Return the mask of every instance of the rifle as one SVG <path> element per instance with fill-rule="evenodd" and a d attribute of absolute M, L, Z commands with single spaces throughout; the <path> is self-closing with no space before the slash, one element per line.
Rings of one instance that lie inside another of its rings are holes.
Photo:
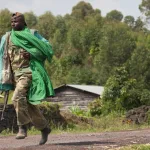
<path fill-rule="evenodd" d="M 9 90 L 7 91 L 2 91 L 1 94 L 4 92 L 4 104 L 1 116 L 1 120 L 5 119 L 4 118 L 4 112 L 6 108 L 8 101 L 9 94 Z"/>

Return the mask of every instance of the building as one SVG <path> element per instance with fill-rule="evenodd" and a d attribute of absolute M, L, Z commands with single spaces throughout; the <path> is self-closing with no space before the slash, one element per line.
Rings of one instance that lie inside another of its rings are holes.
<path fill-rule="evenodd" d="M 84 108 L 86 108 L 89 102 L 93 101 L 93 100 L 98 98 L 101 97 L 104 89 L 104 87 L 100 86 L 84 85 L 75 85 L 67 84 L 58 87 L 54 89 L 56 94 L 54 98 L 49 99 L 47 100 L 55 103 L 59 103 L 62 106 L 61 109 L 67 109 L 69 107 L 74 106 L 78 106 L 83 109 Z"/>

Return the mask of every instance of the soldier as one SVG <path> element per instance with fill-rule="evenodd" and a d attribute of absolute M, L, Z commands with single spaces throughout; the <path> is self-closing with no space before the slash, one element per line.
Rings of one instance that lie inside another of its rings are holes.
<path fill-rule="evenodd" d="M 11 32 L 7 32 L 2 38 L 0 48 L 0 59 L 1 63 L 0 67 L 1 71 L 0 76 L 0 89 L 6 90 L 10 89 L 14 86 L 14 91 L 12 99 L 16 111 L 17 119 L 17 123 L 19 127 L 19 131 L 17 135 L 16 134 L 16 139 L 24 139 L 27 135 L 27 125 L 30 121 L 38 129 L 41 131 L 41 139 L 39 145 L 46 144 L 48 137 L 48 135 L 51 131 L 47 121 L 41 113 L 37 105 L 45 98 L 48 96 L 54 96 L 54 91 L 50 80 L 46 71 L 44 67 L 44 62 L 46 59 L 50 61 L 53 55 L 52 47 L 48 41 L 44 38 L 35 30 L 31 30 L 28 28 L 23 14 L 17 12 L 12 14 L 11 22 L 12 30 Z"/>

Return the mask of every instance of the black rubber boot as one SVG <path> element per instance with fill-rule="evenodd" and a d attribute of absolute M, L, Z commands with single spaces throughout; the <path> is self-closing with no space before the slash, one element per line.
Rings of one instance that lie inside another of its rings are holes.
<path fill-rule="evenodd" d="M 51 131 L 51 129 L 47 127 L 42 130 L 41 131 L 41 136 L 42 136 L 40 141 L 39 144 L 40 145 L 42 145 L 46 143 L 48 139 L 48 136 Z"/>
<path fill-rule="evenodd" d="M 20 127 L 19 125 L 19 131 L 17 135 L 16 134 L 16 139 L 25 139 L 23 138 L 27 137 L 27 127 L 25 125 L 21 125 Z"/>

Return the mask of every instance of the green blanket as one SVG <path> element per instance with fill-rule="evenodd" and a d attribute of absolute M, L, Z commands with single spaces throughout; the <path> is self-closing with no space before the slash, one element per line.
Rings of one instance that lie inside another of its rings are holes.
<path fill-rule="evenodd" d="M 52 85 L 52 84 L 46 71 L 44 67 L 44 63 L 46 59 L 50 62 L 51 60 L 53 55 L 53 51 L 51 45 L 48 43 L 44 42 L 40 40 L 32 34 L 31 34 L 29 29 L 27 28 L 23 29 L 25 30 L 20 31 L 16 31 L 12 30 L 11 35 L 11 39 L 13 43 L 17 46 L 21 47 L 31 54 L 30 63 L 30 67 L 32 71 L 32 82 L 28 95 L 28 99 L 30 103 L 35 105 L 40 103 L 41 101 L 42 100 L 49 96 L 54 96 L 54 91 Z"/>

